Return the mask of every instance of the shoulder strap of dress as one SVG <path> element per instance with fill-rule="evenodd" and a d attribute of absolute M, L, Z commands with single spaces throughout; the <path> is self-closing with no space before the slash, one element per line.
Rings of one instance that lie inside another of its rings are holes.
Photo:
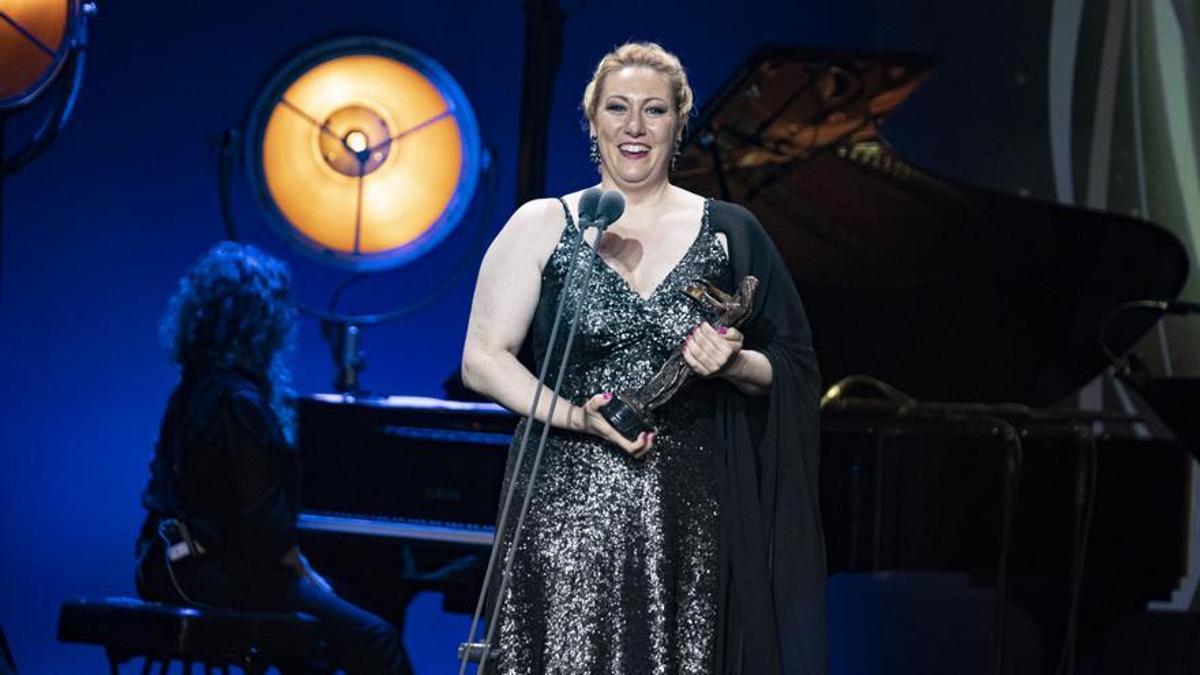
<path fill-rule="evenodd" d="M 560 197 L 558 199 L 562 205 L 568 227 L 575 230 L 575 223 L 570 208 L 564 198 Z"/>

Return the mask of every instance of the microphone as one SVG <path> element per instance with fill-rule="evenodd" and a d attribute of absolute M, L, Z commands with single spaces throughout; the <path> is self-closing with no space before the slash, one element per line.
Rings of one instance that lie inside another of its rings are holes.
<path fill-rule="evenodd" d="M 623 195 L 615 189 L 604 193 L 600 198 L 596 216 L 593 224 L 598 230 L 602 231 L 621 217 L 625 207 L 625 201 Z"/>
<path fill-rule="evenodd" d="M 565 289 L 579 288 L 579 294 L 566 292 L 560 293 L 548 341 L 550 351 L 543 357 L 530 408 L 530 418 L 539 408 L 540 395 L 552 381 L 553 387 L 548 416 L 553 417 L 566 370 L 573 353 L 572 348 L 580 318 L 587 313 L 588 296 L 593 284 L 589 283 L 599 254 L 598 249 L 585 243 L 584 231 L 589 225 L 602 234 L 606 227 L 620 218 L 625 208 L 625 198 L 617 191 L 603 192 L 595 187 L 581 193 L 578 209 L 579 231 L 570 254 L 572 261 L 578 261 L 580 251 L 588 250 L 585 260 L 571 265 L 564 283 Z M 495 603 L 491 608 L 484 641 L 476 641 L 477 630 L 497 565 L 502 564 L 496 597 L 504 597 L 512 576 L 513 557 L 509 555 L 500 563 L 499 545 L 508 527 L 510 513 L 519 482 L 512 481 L 505 488 L 494 540 L 482 588 L 470 626 L 468 640 L 459 646 L 459 675 L 463 675 L 469 662 L 478 663 L 478 672 L 485 673 L 492 650 L 500 603 Z M 521 539 L 550 428 L 548 424 L 543 426 L 532 463 L 532 468 L 523 487 L 522 501 L 511 535 L 511 550 L 520 550 Z M 551 381 L 547 378 L 558 341 L 557 336 L 563 321 L 568 298 L 574 298 L 569 329 L 558 365 L 558 373 Z M 526 425 L 514 459 L 515 465 L 522 468 L 533 425 Z"/>
<path fill-rule="evenodd" d="M 590 224 L 595 219 L 598 207 L 603 193 L 599 188 L 592 187 L 586 190 L 581 195 L 578 206 L 578 217 L 581 222 Z"/>

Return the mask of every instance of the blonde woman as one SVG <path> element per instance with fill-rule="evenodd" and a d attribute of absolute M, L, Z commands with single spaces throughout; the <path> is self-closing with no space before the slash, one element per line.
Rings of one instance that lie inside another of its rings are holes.
<path fill-rule="evenodd" d="M 546 388 L 528 424 L 552 426 L 522 540 L 514 556 L 513 578 L 499 602 L 495 673 L 824 673 L 824 560 L 816 491 L 818 377 L 805 313 L 786 269 L 758 222 L 743 208 L 697 195 L 670 184 L 669 173 L 694 101 L 680 60 L 654 43 L 628 43 L 602 58 L 583 96 L 592 160 L 597 164 L 602 190 L 620 190 L 626 202 L 625 214 L 598 239 L 590 227 L 584 238 L 600 255 L 553 419 L 547 419 L 552 390 Z M 465 384 L 513 410 L 526 414 L 538 380 L 515 356 L 528 335 L 539 363 L 547 352 L 549 330 L 571 261 L 580 192 L 523 204 L 499 233 L 481 264 L 461 366 Z M 618 391 L 635 388 L 649 379 L 671 353 L 679 349 L 698 377 L 657 412 L 656 428 L 631 441 L 618 434 L 597 411 Z M 699 277 L 731 291 L 747 273 L 760 278 L 756 305 L 743 331 L 713 329 L 703 308 L 678 290 Z M 511 461 L 506 482 L 524 486 L 529 470 Z"/>

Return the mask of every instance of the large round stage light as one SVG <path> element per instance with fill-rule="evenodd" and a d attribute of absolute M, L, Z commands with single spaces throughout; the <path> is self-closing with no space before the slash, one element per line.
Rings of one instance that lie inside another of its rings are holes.
<path fill-rule="evenodd" d="M 5 0 L 0 6 L 0 112 L 25 105 L 48 87 L 62 68 L 68 56 L 71 24 L 79 10 L 79 3 L 71 0 Z"/>
<path fill-rule="evenodd" d="M 454 79 L 434 60 L 410 48 L 381 38 L 344 38 L 311 47 L 290 60 L 270 79 L 251 108 L 246 126 L 246 161 L 253 188 L 270 221 L 283 236 L 322 261 L 359 270 L 377 270 L 405 264 L 426 252 L 454 230 L 468 207 L 477 184 L 481 155 L 478 126 L 469 102 Z"/>

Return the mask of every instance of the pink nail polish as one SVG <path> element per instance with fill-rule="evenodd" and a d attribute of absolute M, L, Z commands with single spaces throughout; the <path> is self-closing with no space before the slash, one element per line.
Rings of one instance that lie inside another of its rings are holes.
<path fill-rule="evenodd" d="M 614 393 L 610 392 L 604 392 L 603 395 L 604 399 L 608 400 L 612 398 Z"/>
<path fill-rule="evenodd" d="M 719 334 L 724 335 L 727 333 L 727 327 L 723 326 L 718 329 Z"/>

